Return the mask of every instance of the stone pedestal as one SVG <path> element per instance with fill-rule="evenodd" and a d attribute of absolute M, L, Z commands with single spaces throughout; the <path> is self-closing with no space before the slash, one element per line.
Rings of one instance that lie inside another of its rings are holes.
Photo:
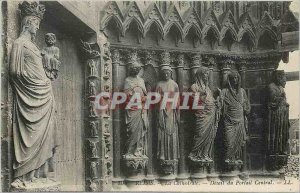
<path fill-rule="evenodd" d="M 35 180 L 32 182 L 25 183 L 24 186 L 16 187 L 18 188 L 13 187 L 11 190 L 11 192 L 58 192 L 61 190 L 61 186 L 60 182 L 55 181 L 52 179 L 48 179 L 44 178 L 46 179 L 39 179 Z"/>
<path fill-rule="evenodd" d="M 208 169 L 213 162 L 213 161 L 195 160 L 190 162 L 192 162 L 192 170 L 191 179 L 194 180 L 199 181 L 206 180 L 206 179 L 208 175 Z"/>
<path fill-rule="evenodd" d="M 159 161 L 160 165 L 160 174 L 161 176 L 159 178 L 160 181 L 171 181 L 175 180 L 176 176 L 177 176 L 178 166 L 178 160 L 161 160 Z"/>
<path fill-rule="evenodd" d="M 125 156 L 123 157 L 127 168 L 127 174 L 126 183 L 136 182 L 141 181 L 144 179 L 144 171 L 148 162 L 148 157 L 144 155 L 145 156 L 137 157 L 131 157 Z"/>
<path fill-rule="evenodd" d="M 230 162 L 225 162 L 226 165 L 225 169 L 225 173 L 219 176 L 223 180 L 232 180 L 238 177 L 241 173 L 240 171 L 243 165 L 243 162 L 240 160 L 236 160 L 238 161 Z"/>

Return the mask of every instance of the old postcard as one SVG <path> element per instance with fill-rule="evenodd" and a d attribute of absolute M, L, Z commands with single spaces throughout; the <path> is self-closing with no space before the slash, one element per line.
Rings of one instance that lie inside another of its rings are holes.
<path fill-rule="evenodd" d="M 299 192 L 299 1 L 92 1 L 2 1 L 2 48 L 1 85 L 1 191 L 9 192 L 82 191 L 91 192 L 116 191 L 237 192 Z"/>

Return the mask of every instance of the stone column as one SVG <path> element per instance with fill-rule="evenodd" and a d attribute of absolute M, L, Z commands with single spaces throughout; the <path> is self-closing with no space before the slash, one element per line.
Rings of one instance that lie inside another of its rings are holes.
<path fill-rule="evenodd" d="M 246 62 L 244 61 L 240 61 L 240 63 L 238 65 L 238 70 L 241 77 L 241 87 L 245 89 L 245 77 L 246 73 L 245 75 L 246 71 Z"/>
<path fill-rule="evenodd" d="M 151 107 L 148 111 L 149 124 L 148 133 L 147 139 L 148 139 L 147 143 L 148 142 L 147 150 L 148 150 L 147 155 L 149 159 L 148 160 L 147 168 L 146 171 L 147 171 L 146 180 L 150 183 L 149 181 L 153 181 L 155 178 L 153 174 L 153 160 L 156 158 L 152 156 L 153 154 L 153 135 L 153 130 L 155 127 L 153 128 L 154 124 L 149 120 L 155 121 L 155 113 Z M 146 50 L 144 54 L 145 54 L 145 66 L 150 65 L 152 65 L 153 61 L 153 56 L 151 51 L 147 50 Z M 149 93 L 149 90 L 153 91 L 154 90 L 156 85 L 155 86 L 150 88 L 146 88 Z"/>
<path fill-rule="evenodd" d="M 188 177 L 186 173 L 186 166 L 185 143 L 185 135 L 183 125 L 184 125 L 184 121 L 181 115 L 180 120 L 180 122 L 178 127 L 179 131 L 179 142 L 180 140 L 179 147 L 180 155 L 179 162 L 179 166 L 178 175 L 177 179 L 187 179 Z M 184 54 L 179 54 L 177 57 L 177 80 L 180 94 L 181 93 L 183 92 L 183 88 L 184 64 Z M 182 115 L 182 110 L 181 113 Z"/>
<path fill-rule="evenodd" d="M 109 191 L 112 189 L 113 163 L 112 140 L 113 142 L 112 133 L 112 115 L 109 107 L 103 111 L 100 115 L 101 147 L 101 153 L 102 151 L 101 157 L 100 164 L 102 172 L 100 177 L 101 191 Z M 100 80 L 101 92 L 105 92 L 112 93 L 112 64 L 110 48 L 110 44 L 104 34 L 100 33 L 99 32 L 98 37 L 99 40 L 97 44 L 101 45 L 101 66 L 99 70 L 100 72 Z M 107 105 L 111 103 L 111 98 L 107 96 L 102 99 L 103 105 Z"/>
<path fill-rule="evenodd" d="M 124 180 L 120 178 L 121 174 L 120 163 L 121 156 L 120 143 L 120 137 L 121 139 L 120 132 L 121 121 L 120 116 L 120 111 L 117 106 L 113 113 L 113 163 L 114 167 L 113 172 L 113 183 L 117 183 Z M 112 71 L 113 77 L 112 75 L 113 85 L 113 90 L 116 92 L 120 91 L 120 86 L 119 80 L 120 82 L 119 76 L 120 58 L 120 54 L 118 49 L 113 49 L 112 52 Z"/>
<path fill-rule="evenodd" d="M 195 75 L 197 71 L 201 66 L 201 59 L 202 59 L 200 54 L 194 54 L 191 59 L 191 69 L 192 77 L 192 81 L 195 81 Z"/>
<path fill-rule="evenodd" d="M 213 86 L 214 88 L 213 83 L 214 83 L 213 78 L 213 70 L 216 63 L 214 58 L 212 57 L 210 57 L 207 62 L 207 67 L 208 67 L 210 71 L 209 72 L 209 87 L 213 92 Z"/>
<path fill-rule="evenodd" d="M 233 64 L 233 61 L 229 59 L 226 60 L 225 59 L 221 65 L 222 79 L 222 88 L 225 88 L 226 86 L 227 80 L 227 76 L 229 73 Z"/>

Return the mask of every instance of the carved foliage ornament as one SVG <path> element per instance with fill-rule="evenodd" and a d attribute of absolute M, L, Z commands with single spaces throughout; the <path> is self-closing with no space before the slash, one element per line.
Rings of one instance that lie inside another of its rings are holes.
<path fill-rule="evenodd" d="M 161 54 L 162 65 L 169 65 L 171 61 L 170 57 L 170 53 L 169 52 L 165 50 L 165 52 L 164 50 Z"/>

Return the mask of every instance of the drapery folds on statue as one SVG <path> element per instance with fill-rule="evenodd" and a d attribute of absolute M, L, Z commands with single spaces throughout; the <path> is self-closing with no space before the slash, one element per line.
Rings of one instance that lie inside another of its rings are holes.
<path fill-rule="evenodd" d="M 289 128 L 289 104 L 287 103 L 286 96 L 284 89 L 286 83 L 286 79 L 284 71 L 276 70 L 278 71 L 274 71 L 274 79 L 272 83 L 268 85 L 268 94 L 269 92 L 268 101 L 268 115 L 266 135 L 266 151 L 269 161 L 269 165 L 273 165 L 269 168 L 277 169 L 281 169 L 282 166 L 286 164 L 288 152 Z"/>
<path fill-rule="evenodd" d="M 168 176 L 173 176 L 173 177 L 177 174 L 178 160 L 180 156 L 179 151 L 179 144 L 178 127 L 180 118 L 179 113 L 179 98 L 178 100 L 179 92 L 179 88 L 176 82 L 171 79 L 172 70 L 169 65 L 162 65 L 160 71 L 162 80 L 158 82 L 156 88 L 156 92 L 160 94 L 162 97 L 161 101 L 158 106 L 158 114 L 157 112 L 158 119 L 157 128 L 158 126 L 157 147 L 157 155 L 161 168 L 161 174 Z M 173 102 L 166 102 L 170 100 Z"/>
<path fill-rule="evenodd" d="M 47 177 L 49 159 L 53 157 L 54 149 L 56 145 L 54 135 L 56 125 L 55 118 L 55 103 L 52 89 L 51 82 L 45 73 L 43 66 L 41 52 L 34 42 L 36 33 L 45 10 L 43 6 L 34 2 L 30 3 L 24 1 L 20 6 L 22 18 L 22 31 L 18 39 L 15 40 L 12 49 L 10 61 L 10 66 L 11 84 L 14 92 L 13 125 L 13 133 L 14 151 L 15 159 L 13 164 L 14 176 L 17 180 L 26 180 L 24 175 L 29 174 L 29 180 L 33 180 L 33 176 L 38 177 Z M 11 186 L 19 186 L 16 181 Z"/>
<path fill-rule="evenodd" d="M 248 125 L 247 120 L 247 116 L 250 112 L 250 105 L 245 90 L 240 86 L 241 80 L 240 75 L 236 72 L 230 72 L 227 77 L 227 83 L 226 87 L 221 92 L 221 109 L 223 124 L 223 128 L 225 151 L 225 162 L 228 163 L 243 164 L 242 158 L 243 148 L 245 145 L 247 138 L 247 129 Z"/>
<path fill-rule="evenodd" d="M 142 157 L 147 155 L 147 133 L 149 125 L 148 121 L 147 112 L 142 106 L 137 104 L 138 105 L 133 105 L 128 109 L 126 109 L 125 116 L 126 127 L 128 136 L 126 146 L 126 152 L 125 157 Z M 129 64 L 129 76 L 125 80 L 124 91 L 127 95 L 127 99 L 129 99 L 128 103 L 134 103 L 134 101 L 129 101 L 135 97 L 141 97 L 142 101 L 147 94 L 145 86 L 144 80 L 138 76 L 139 70 L 140 72 L 141 67 L 138 63 L 134 62 L 134 63 Z"/>
<path fill-rule="evenodd" d="M 207 67 L 202 67 L 197 70 L 196 75 L 196 79 L 195 83 L 191 87 L 191 91 L 193 92 L 193 96 L 194 100 L 198 100 L 198 104 L 201 108 L 194 112 L 196 120 L 196 124 L 194 130 L 194 135 L 192 151 L 190 152 L 189 157 L 191 161 L 211 162 L 213 161 L 212 156 L 212 151 L 214 144 L 214 140 L 216 135 L 220 113 L 219 108 L 219 97 L 215 100 L 212 92 L 208 86 L 208 82 L 209 70 Z"/>

